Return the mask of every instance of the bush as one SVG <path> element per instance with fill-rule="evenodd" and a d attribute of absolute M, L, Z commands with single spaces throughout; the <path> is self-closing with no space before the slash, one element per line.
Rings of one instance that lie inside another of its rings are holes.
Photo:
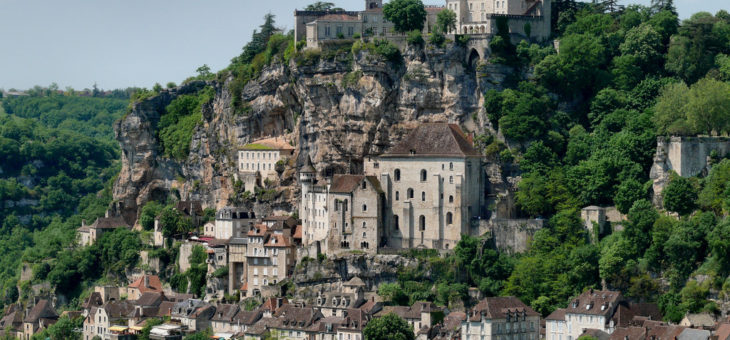
<path fill-rule="evenodd" d="M 435 31 L 430 35 L 429 42 L 433 45 L 438 47 L 441 48 L 443 47 L 446 41 L 446 38 L 444 34 L 439 31 Z"/>
<path fill-rule="evenodd" d="M 361 38 L 361 34 L 359 33 L 354 33 L 352 37 L 354 39 L 359 39 Z"/>
<path fill-rule="evenodd" d="M 424 42 L 421 31 L 415 30 L 413 30 L 407 33 L 407 43 L 412 46 L 423 46 Z"/>

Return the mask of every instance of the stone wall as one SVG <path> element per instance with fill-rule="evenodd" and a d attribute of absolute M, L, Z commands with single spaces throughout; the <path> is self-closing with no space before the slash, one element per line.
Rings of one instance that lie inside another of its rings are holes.
<path fill-rule="evenodd" d="M 526 251 L 535 233 L 544 227 L 544 220 L 540 219 L 493 219 L 489 220 L 480 220 L 476 231 L 472 231 L 472 235 L 483 235 L 489 233 L 496 247 L 501 251 L 511 253 L 520 253 Z"/>
<path fill-rule="evenodd" d="M 179 250 L 178 261 L 180 272 L 184 272 L 191 267 L 190 266 L 189 258 L 192 254 L 192 250 L 194 246 L 199 244 L 193 243 L 182 243 Z"/>
<path fill-rule="evenodd" d="M 670 171 L 673 171 L 683 177 L 690 177 L 702 175 L 706 175 L 709 170 L 708 161 L 709 156 L 713 151 L 717 152 L 718 156 L 723 157 L 730 154 L 730 138 L 726 137 L 672 137 L 668 139 L 664 137 L 657 137 L 657 150 L 654 159 L 654 163 L 651 169 L 650 178 L 654 180 L 653 191 L 654 189 L 654 204 L 661 207 L 661 192 L 668 183 Z"/>

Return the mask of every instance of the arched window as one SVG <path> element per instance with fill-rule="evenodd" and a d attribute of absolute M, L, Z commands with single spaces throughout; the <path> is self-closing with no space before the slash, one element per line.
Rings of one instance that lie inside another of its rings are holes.
<path fill-rule="evenodd" d="M 453 216 L 451 212 L 448 212 L 446 215 L 446 223 L 449 225 L 453 223 Z"/>
<path fill-rule="evenodd" d="M 450 195 L 449 198 L 449 203 L 453 203 L 454 199 L 453 195 Z"/>
<path fill-rule="evenodd" d="M 411 188 L 409 188 L 407 192 L 408 199 L 413 199 L 414 195 L 414 190 Z"/>
<path fill-rule="evenodd" d="M 453 162 L 450 162 L 449 165 L 449 170 L 453 170 Z"/>
<path fill-rule="evenodd" d="M 394 227 L 395 229 L 399 229 L 399 217 L 398 215 L 394 215 Z"/>
<path fill-rule="evenodd" d="M 396 182 L 400 181 L 401 175 L 400 169 L 395 169 L 394 172 L 394 181 L 396 181 Z"/>
<path fill-rule="evenodd" d="M 367 181 L 363 180 L 362 185 L 362 189 L 366 189 L 367 187 L 366 182 Z"/>
<path fill-rule="evenodd" d="M 426 200 L 426 196 L 425 192 L 422 192 L 421 198 L 422 196 L 422 201 L 425 201 Z"/>
<path fill-rule="evenodd" d="M 426 227 L 425 216 L 421 215 L 419 218 L 419 230 L 424 232 Z"/>
<path fill-rule="evenodd" d="M 366 232 L 363 232 L 362 235 L 363 238 L 366 238 Z"/>
<path fill-rule="evenodd" d="M 396 191 L 395 194 L 395 200 L 398 201 L 399 199 L 399 191 Z"/>
<path fill-rule="evenodd" d="M 421 181 L 424 182 L 427 180 L 427 171 L 424 169 L 422 169 L 420 173 Z"/>
<path fill-rule="evenodd" d="M 365 204 L 363 204 L 362 209 L 363 212 L 366 212 L 367 210 L 367 205 Z"/>
<path fill-rule="evenodd" d="M 366 228 L 366 222 L 363 222 L 362 225 L 363 228 Z"/>

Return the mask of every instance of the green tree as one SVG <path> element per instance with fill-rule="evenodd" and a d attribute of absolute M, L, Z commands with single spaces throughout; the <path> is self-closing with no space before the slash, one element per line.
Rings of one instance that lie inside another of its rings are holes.
<path fill-rule="evenodd" d="M 627 214 L 635 202 L 642 198 L 646 197 L 644 190 L 643 185 L 634 179 L 629 179 L 620 184 L 614 198 L 614 202 L 618 210 L 623 214 Z"/>
<path fill-rule="evenodd" d="M 628 212 L 628 218 L 629 222 L 624 231 L 624 235 L 633 247 L 633 248 L 636 253 L 641 255 L 651 244 L 651 231 L 655 222 L 659 216 L 651 203 L 645 199 L 641 199 L 636 201 Z"/>
<path fill-rule="evenodd" d="M 685 108 L 687 115 L 687 121 L 696 131 L 708 134 L 717 133 L 717 134 L 730 132 L 730 95 L 730 84 L 710 78 L 703 78 L 691 87 L 688 96 L 688 101 Z"/>
<path fill-rule="evenodd" d="M 666 209 L 684 216 L 694 211 L 696 207 L 697 196 L 697 192 L 694 186 L 689 179 L 673 174 L 670 179 L 669 183 L 662 193 L 663 199 L 663 204 Z"/>
<path fill-rule="evenodd" d="M 688 100 L 687 96 L 689 89 L 684 82 L 668 84 L 663 87 L 654 107 L 654 121 L 657 127 L 657 133 L 661 135 L 690 135 L 695 134 L 695 130 L 689 126 L 684 108 Z"/>
<path fill-rule="evenodd" d="M 435 29 L 443 33 L 448 33 L 456 29 L 456 13 L 449 9 L 444 9 L 438 13 L 436 23 Z"/>
<path fill-rule="evenodd" d="M 148 201 L 142 209 L 139 220 L 140 225 L 146 230 L 152 230 L 154 226 L 154 221 L 158 214 L 162 211 L 163 207 L 159 202 L 155 201 Z"/>
<path fill-rule="evenodd" d="M 164 236 L 167 237 L 178 235 L 186 233 L 191 230 L 192 226 L 191 221 L 187 218 L 180 212 L 176 209 L 172 207 L 166 207 L 161 211 L 160 216 L 160 220 L 159 222 Z"/>
<path fill-rule="evenodd" d="M 730 272 L 730 255 L 730 220 L 726 219 L 724 221 L 720 222 L 708 236 L 709 244 L 713 257 L 720 265 L 722 273 L 726 273 Z"/>
<path fill-rule="evenodd" d="M 376 318 L 370 321 L 363 330 L 363 335 L 365 340 L 414 340 L 415 338 L 413 330 L 409 323 L 395 314 L 393 313 L 389 313 L 379 318 Z"/>
<path fill-rule="evenodd" d="M 717 213 L 723 212 L 723 209 L 727 210 L 728 204 L 727 200 L 730 196 L 728 191 L 730 180 L 730 160 L 725 159 L 713 166 L 710 172 L 703 182 L 703 188 L 698 197 L 698 204 L 704 209 L 713 211 Z"/>
<path fill-rule="evenodd" d="M 308 11 L 325 11 L 330 10 L 335 7 L 335 4 L 331 2 L 326 2 L 318 1 L 309 5 L 303 10 Z"/>
<path fill-rule="evenodd" d="M 408 301 L 408 297 L 401 288 L 398 283 L 384 283 L 379 286 L 377 291 L 379 296 L 381 296 L 385 301 L 390 302 L 396 305 L 407 305 Z"/>
<path fill-rule="evenodd" d="M 416 30 L 420 31 L 423 29 L 425 20 L 427 15 L 425 8 L 421 0 L 392 0 L 384 5 L 383 12 L 386 19 L 394 24 L 394 28 L 398 32 L 404 33 L 409 31 Z"/>

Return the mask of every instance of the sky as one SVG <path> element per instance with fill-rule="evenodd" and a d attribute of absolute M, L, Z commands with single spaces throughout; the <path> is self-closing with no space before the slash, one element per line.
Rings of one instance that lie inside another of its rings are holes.
<path fill-rule="evenodd" d="M 252 31 L 262 22 L 262 17 L 269 12 L 276 15 L 277 25 L 290 30 L 293 26 L 293 11 L 315 1 L 299 0 L 65 0 L 0 0 L 0 89 L 26 89 L 36 85 L 47 86 L 55 82 L 62 88 L 70 86 L 76 89 L 90 88 L 95 84 L 102 89 L 124 88 L 132 86 L 151 87 L 156 83 L 179 82 L 192 75 L 199 66 L 206 64 L 216 71 L 226 67 L 230 61 L 250 39 Z M 730 10 L 728 0 L 674 0 L 681 18 L 686 18 L 698 11 L 716 12 L 721 9 Z M 348 10 L 358 10 L 364 7 L 364 0 L 329 0 Z M 636 3 L 648 5 L 651 0 L 621 0 L 622 5 Z M 444 0 L 424 0 L 424 4 L 443 4 Z"/>

